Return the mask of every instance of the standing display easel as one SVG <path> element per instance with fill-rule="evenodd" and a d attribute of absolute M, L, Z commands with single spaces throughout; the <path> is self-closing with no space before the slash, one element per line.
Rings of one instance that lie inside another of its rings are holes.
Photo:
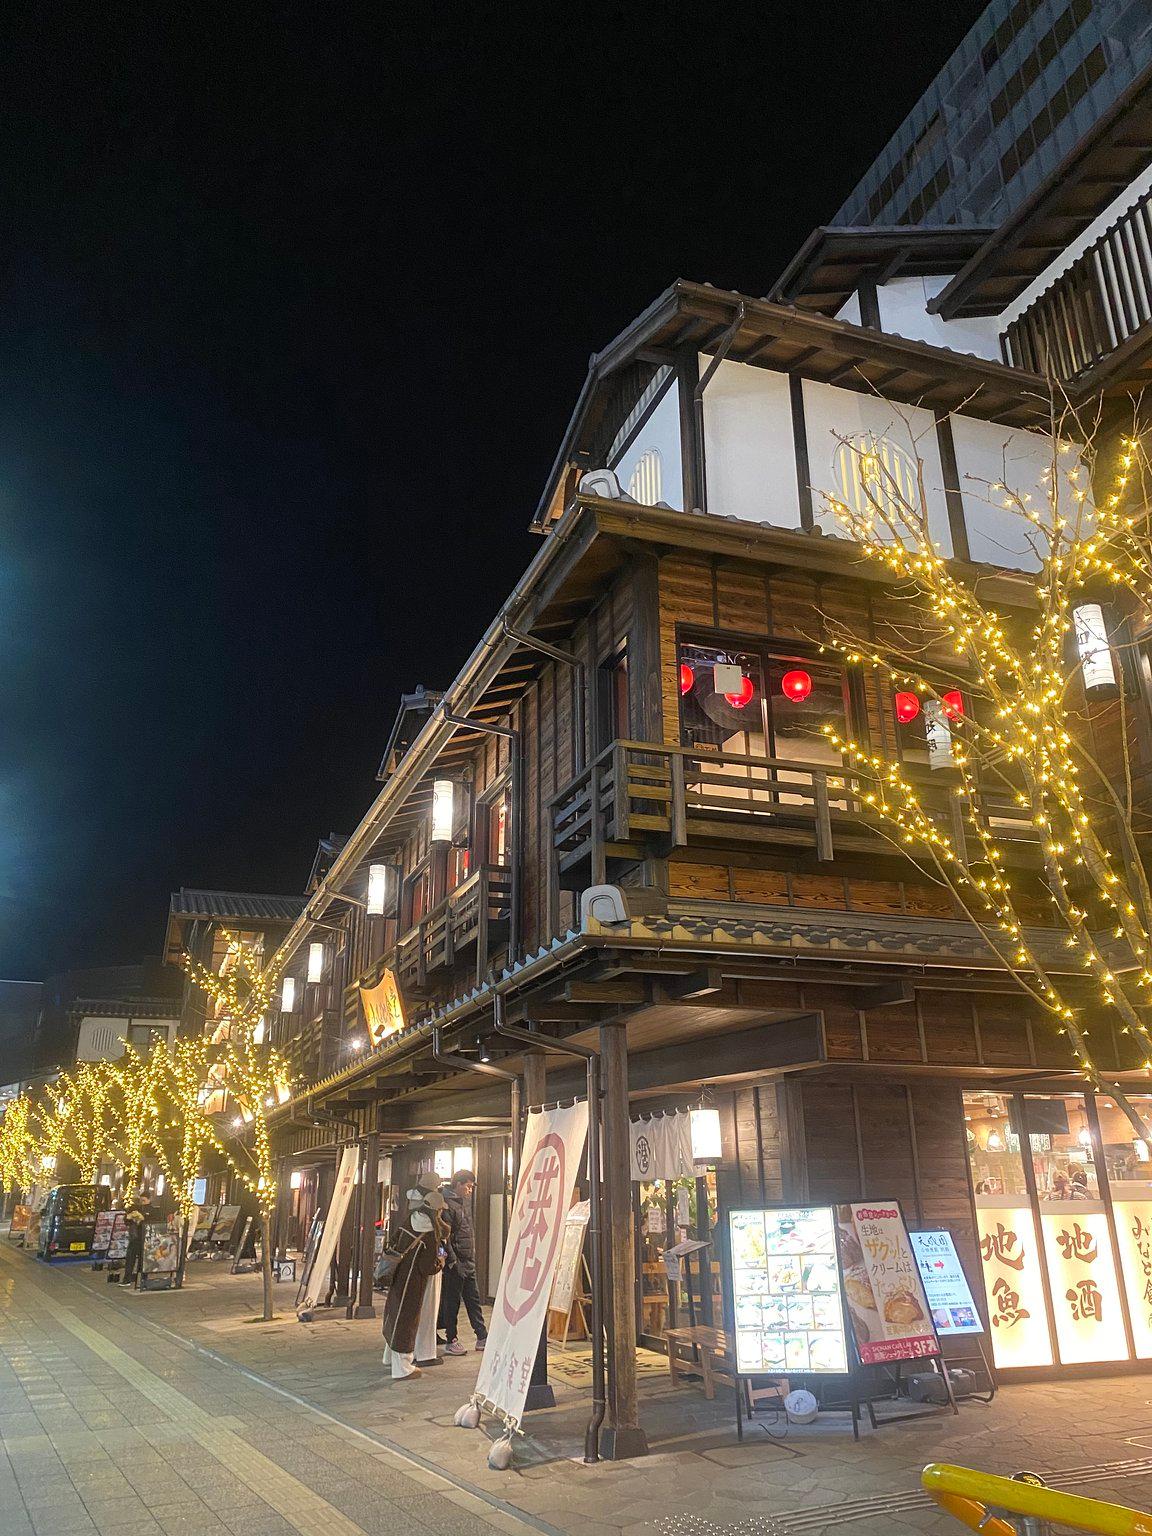
<path fill-rule="evenodd" d="M 589 1201 L 573 1204 L 568 1212 L 561 1237 L 560 1252 L 548 1303 L 548 1325 L 551 1337 L 555 1339 L 557 1330 L 561 1330 L 560 1346 L 566 1350 L 574 1308 L 577 1312 L 586 1337 L 590 1332 L 585 1306 L 590 1299 L 591 1278 L 584 1255 L 584 1246 L 590 1211 Z M 578 1292 L 577 1283 L 582 1277 L 585 1282 Z"/>

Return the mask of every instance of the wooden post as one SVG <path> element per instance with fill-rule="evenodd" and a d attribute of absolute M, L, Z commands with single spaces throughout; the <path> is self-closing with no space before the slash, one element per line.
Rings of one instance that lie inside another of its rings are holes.
<path fill-rule="evenodd" d="M 547 1314 L 544 1321 L 525 1404 L 526 1411 L 553 1407 L 555 1403 L 554 1391 L 548 1381 L 547 1366 Z M 532 1106 L 540 1107 L 547 1099 L 546 1074 L 547 1057 L 545 1053 L 530 1051 L 523 1056 L 523 1077 L 524 1081 L 523 1112 Z M 519 1147 L 522 1143 L 523 1126 L 513 1126 L 513 1135 Z"/>
<path fill-rule="evenodd" d="M 608 1376 L 608 1426 L 602 1438 L 602 1451 L 607 1459 L 624 1459 L 648 1453 L 647 1438 L 638 1421 L 636 1357 L 637 1345 L 634 1293 L 630 1159 L 627 1039 L 623 1023 L 602 1023 L 599 1033 L 603 1097 L 603 1181 L 606 1264 L 605 1288 Z"/>
<path fill-rule="evenodd" d="M 379 1210 L 379 1134 L 374 1131 L 366 1138 L 361 1173 L 360 1230 L 358 1236 L 360 1245 L 359 1280 L 359 1292 L 354 1314 L 356 1318 L 376 1317 L 376 1310 L 374 1305 L 375 1225 Z"/>

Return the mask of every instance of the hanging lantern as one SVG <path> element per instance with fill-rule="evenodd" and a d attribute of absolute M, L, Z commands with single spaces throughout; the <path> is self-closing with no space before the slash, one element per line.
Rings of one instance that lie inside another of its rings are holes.
<path fill-rule="evenodd" d="M 679 669 L 679 683 L 681 696 L 685 696 L 692 690 L 695 680 L 695 674 L 693 668 L 686 662 L 681 662 Z"/>
<path fill-rule="evenodd" d="M 294 1011 L 295 1003 L 295 977 L 286 974 L 282 979 L 281 1000 L 281 1012 L 290 1014 Z"/>
<path fill-rule="evenodd" d="M 1077 656 L 1081 665 L 1084 688 L 1089 691 L 1104 687 L 1115 687 L 1117 681 L 1113 657 L 1109 646 L 1103 610 L 1098 603 L 1081 604 L 1074 609 L 1072 615 Z"/>
<path fill-rule="evenodd" d="M 781 679 L 781 691 L 785 697 L 794 702 L 802 702 L 810 696 L 813 685 L 811 675 L 804 669 L 794 669 L 785 673 Z"/>
<path fill-rule="evenodd" d="M 316 983 L 322 980 L 325 952 L 325 947 L 322 941 L 314 941 L 309 944 L 307 971 L 307 979 L 309 983 Z"/>
<path fill-rule="evenodd" d="M 907 724 L 914 720 L 920 713 L 920 700 L 915 693 L 904 691 L 897 691 L 894 696 L 894 704 L 896 719 L 903 724 Z"/>
<path fill-rule="evenodd" d="M 454 783 L 450 780 L 435 780 L 433 786 L 432 816 L 431 823 L 431 841 L 436 842 L 451 842 L 452 838 L 454 818 Z"/>
<path fill-rule="evenodd" d="M 369 865 L 366 911 L 368 915 L 383 915 L 386 909 L 388 885 L 388 865 L 379 863 Z"/>
<path fill-rule="evenodd" d="M 755 693 L 755 687 L 751 678 L 742 674 L 739 690 L 734 692 L 726 692 L 724 696 L 728 703 L 734 708 L 741 709 L 747 706 L 753 698 Z"/>
<path fill-rule="evenodd" d="M 690 1112 L 692 1150 L 693 1161 L 713 1163 L 722 1158 L 722 1146 L 719 1110 L 713 1108 L 697 1108 Z"/>
<path fill-rule="evenodd" d="M 964 717 L 965 707 L 962 693 L 957 688 L 944 693 L 941 697 L 940 703 L 942 712 L 949 721 Z"/>
<path fill-rule="evenodd" d="M 290 1175 L 290 1189 L 294 1190 L 298 1190 L 302 1187 L 303 1181 L 303 1174 L 302 1170 L 293 1170 Z"/>

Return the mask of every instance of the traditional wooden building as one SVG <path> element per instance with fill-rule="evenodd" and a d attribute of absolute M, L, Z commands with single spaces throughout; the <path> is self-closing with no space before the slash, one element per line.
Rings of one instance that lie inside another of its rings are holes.
<path fill-rule="evenodd" d="M 921 468 L 933 539 L 1008 616 L 1027 621 L 1035 606 L 1035 551 L 980 487 L 1012 474 L 1014 486 L 1042 496 L 1053 372 L 1072 400 L 1107 392 L 1106 425 L 1120 423 L 1152 345 L 1146 80 L 1141 75 L 1097 132 L 1004 226 L 818 230 L 766 300 L 679 281 L 595 358 L 533 521 L 541 548 L 451 683 L 404 698 L 368 812 L 348 838 L 331 839 L 280 952 L 287 964 L 275 1038 L 295 1058 L 302 1086 L 276 1120 L 287 1189 L 319 1180 L 337 1142 L 357 1138 L 387 1194 L 421 1168 L 477 1167 L 482 1285 L 494 1286 L 506 1213 L 512 1075 L 526 1104 L 577 1092 L 583 1072 L 564 1044 L 597 1048 L 605 1071 L 605 1171 L 610 1243 L 610 1448 L 623 1455 L 642 1449 L 632 1361 L 638 1338 L 658 1348 L 675 1300 L 654 1270 L 657 1251 L 682 1218 L 705 1234 L 736 1204 L 899 1198 L 911 1223 L 951 1231 L 977 1295 L 991 1298 L 990 1335 L 1002 1370 L 1147 1363 L 1152 1341 L 1125 1216 L 1152 1201 L 1147 1148 L 1107 1097 L 1088 1094 L 1064 1043 L 1004 973 L 962 911 L 875 828 L 824 726 L 897 757 L 953 831 L 956 778 L 922 714 L 903 712 L 891 688 L 821 648 L 831 622 L 873 637 L 910 622 L 906 599 L 831 521 L 821 495 L 862 496 L 851 445 L 881 442 L 887 472 L 912 487 Z M 721 1153 L 700 1168 L 689 1202 L 630 1180 L 628 1116 L 705 1102 L 720 1113 Z M 1034 827 L 992 784 L 976 809 L 996 831 L 1031 917 L 1030 943 L 1056 976 L 1081 970 L 1050 921 Z M 1068 1314 L 1052 1226 L 1072 1188 L 1098 1243 L 1105 1325 L 1086 1328 Z M 1125 696 L 1138 795 L 1152 771 L 1148 641 L 1127 614 L 1107 612 Z M 1028 1237 L 1026 1327 L 997 1318 L 998 1228 Z M 1124 1037 L 1101 1030 L 1096 1060 L 1131 1095 L 1149 1095 L 1147 1064 Z M 1083 720 L 1104 756 L 1117 751 L 1119 710 L 1082 699 Z M 538 1049 L 498 1034 L 498 1019 L 534 1032 Z"/>

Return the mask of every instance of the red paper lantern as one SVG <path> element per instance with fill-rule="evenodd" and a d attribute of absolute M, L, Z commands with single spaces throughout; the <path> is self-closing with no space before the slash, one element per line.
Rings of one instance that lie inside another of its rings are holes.
<path fill-rule="evenodd" d="M 741 687 L 739 693 L 726 693 L 725 698 L 732 707 L 741 709 L 747 706 L 754 696 L 755 688 L 752 679 L 745 675 L 741 681 Z"/>
<path fill-rule="evenodd" d="M 941 708 L 945 717 L 950 720 L 962 718 L 965 712 L 965 708 L 962 693 L 955 689 L 944 693 L 941 697 Z"/>
<path fill-rule="evenodd" d="M 895 713 L 898 721 L 905 724 L 910 723 L 919 715 L 921 706 L 919 698 L 915 693 L 903 691 L 895 692 L 894 701 Z"/>
<path fill-rule="evenodd" d="M 813 684 L 811 676 L 806 670 L 796 669 L 785 673 L 781 679 L 781 690 L 785 697 L 794 702 L 801 702 L 808 698 L 811 693 Z"/>
<path fill-rule="evenodd" d="M 694 686 L 695 676 L 693 669 L 687 662 L 681 662 L 679 671 L 681 696 L 687 695 Z"/>

